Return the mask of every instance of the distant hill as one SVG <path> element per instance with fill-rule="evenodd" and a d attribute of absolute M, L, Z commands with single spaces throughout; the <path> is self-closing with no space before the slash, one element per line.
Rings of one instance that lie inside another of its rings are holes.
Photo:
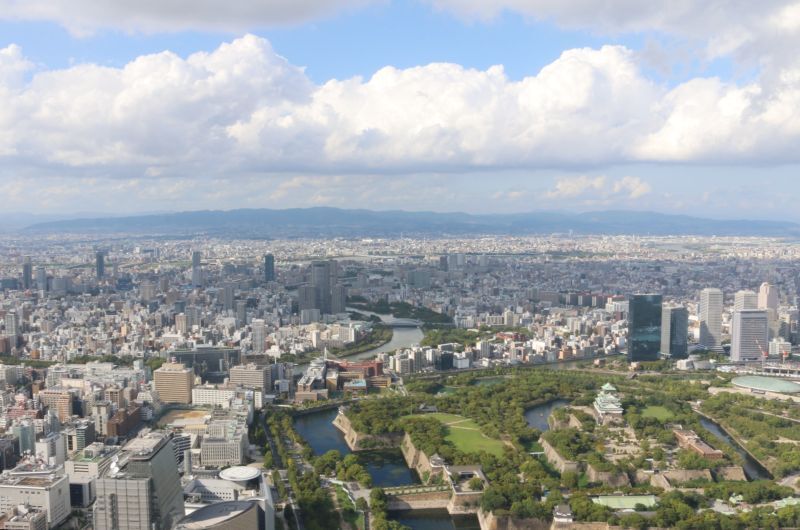
<path fill-rule="evenodd" d="M 25 230 L 30 232 L 121 233 L 163 235 L 188 235 L 201 234 L 258 238 L 338 236 L 345 237 L 391 237 L 400 235 L 535 234 L 568 233 L 587 234 L 763 236 L 794 237 L 800 235 L 800 224 L 788 222 L 743 220 L 717 220 L 649 212 L 607 211 L 581 213 L 545 212 L 477 215 L 473 214 L 399 211 L 380 211 L 315 207 L 316 208 L 209 210 L 119 217 L 85 218 L 41 222 L 30 225 Z"/>

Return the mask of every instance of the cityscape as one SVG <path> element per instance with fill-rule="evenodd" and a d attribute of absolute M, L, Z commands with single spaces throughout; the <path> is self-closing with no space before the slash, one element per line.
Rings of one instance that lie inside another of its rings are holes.
<path fill-rule="evenodd" d="M 0 476 L 0 530 L 732 530 L 800 528 L 800 132 L 800 4 L 789 0 L 668 2 L 507 0 L 257 0 L 128 2 L 88 0 L 0 0 Z"/>

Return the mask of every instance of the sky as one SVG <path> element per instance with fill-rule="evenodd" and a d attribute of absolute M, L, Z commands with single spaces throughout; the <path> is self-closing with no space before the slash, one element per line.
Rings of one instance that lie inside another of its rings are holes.
<path fill-rule="evenodd" d="M 315 206 L 498 213 L 543 210 L 648 210 L 721 218 L 800 219 L 795 199 L 800 193 L 800 3 L 782 0 L 604 0 L 228 0 L 224 3 L 212 0 L 0 0 L 0 189 L 4 210 L 43 214 L 104 213 Z"/>

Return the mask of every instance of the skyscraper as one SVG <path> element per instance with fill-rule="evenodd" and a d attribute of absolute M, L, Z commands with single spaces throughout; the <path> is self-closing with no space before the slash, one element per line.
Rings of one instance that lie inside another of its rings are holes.
<path fill-rule="evenodd" d="M 37 287 L 39 290 L 48 291 L 46 268 L 39 266 L 36 270 L 36 279 Z"/>
<path fill-rule="evenodd" d="M 666 354 L 675 359 L 685 359 L 688 355 L 688 312 L 686 308 L 682 306 L 675 306 L 665 305 L 662 307 L 661 342 L 661 353 Z"/>
<path fill-rule="evenodd" d="M 758 295 L 758 309 L 771 309 L 777 311 L 778 307 L 779 299 L 777 288 L 766 282 L 761 284 Z"/>
<path fill-rule="evenodd" d="M 201 262 L 202 256 L 201 252 L 197 251 L 192 251 L 192 284 L 194 287 L 198 287 L 202 286 L 202 269 Z"/>
<path fill-rule="evenodd" d="M 260 319 L 254 319 L 252 322 L 252 335 L 253 353 L 262 353 L 265 351 L 266 335 L 266 325 L 264 320 Z"/>
<path fill-rule="evenodd" d="M 94 507 L 94 529 L 99 530 L 139 530 L 170 529 L 176 521 L 184 516 L 184 503 L 172 441 L 161 433 L 149 432 L 128 442 L 120 452 L 120 456 L 96 480 L 97 496 Z"/>
<path fill-rule="evenodd" d="M 730 357 L 733 362 L 755 361 L 761 358 L 762 354 L 768 347 L 768 318 L 766 310 L 756 309 L 734 311 L 732 329 L 731 352 Z"/>
<path fill-rule="evenodd" d="M 95 255 L 96 263 L 96 275 L 97 279 L 102 279 L 105 275 L 105 270 L 104 251 L 97 251 Z"/>
<path fill-rule="evenodd" d="M 223 287 L 223 307 L 225 311 L 233 310 L 234 306 L 234 293 L 235 295 L 234 285 L 231 283 L 226 283 Z"/>
<path fill-rule="evenodd" d="M 736 292 L 734 302 L 734 311 L 754 309 L 758 309 L 758 297 L 755 292 L 748 290 L 741 290 Z"/>
<path fill-rule="evenodd" d="M 31 258 L 28 256 L 26 256 L 23 261 L 22 274 L 22 285 L 25 290 L 32 288 L 32 278 L 33 274 Z"/>
<path fill-rule="evenodd" d="M 344 313 L 346 309 L 346 303 L 347 291 L 345 286 L 341 284 L 338 284 L 333 287 L 331 295 L 331 313 L 333 314 Z"/>
<path fill-rule="evenodd" d="M 264 276 L 266 282 L 275 281 L 275 260 L 273 254 L 268 253 L 264 255 Z"/>
<path fill-rule="evenodd" d="M 630 296 L 629 301 L 628 324 L 628 360 L 632 362 L 658 360 L 661 343 L 662 295 L 653 294 L 638 294 Z"/>
<path fill-rule="evenodd" d="M 311 265 L 311 286 L 315 288 L 317 292 L 317 307 L 323 315 L 331 312 L 331 267 L 329 261 L 314 261 Z"/>
<path fill-rule="evenodd" d="M 709 350 L 720 353 L 723 352 L 721 341 L 723 294 L 721 290 L 717 288 L 706 288 L 701 291 L 699 313 L 700 311 L 700 333 L 699 340 L 700 344 Z"/>

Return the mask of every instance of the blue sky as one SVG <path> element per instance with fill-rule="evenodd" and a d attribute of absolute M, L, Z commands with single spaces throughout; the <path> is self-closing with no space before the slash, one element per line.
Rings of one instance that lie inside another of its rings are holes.
<path fill-rule="evenodd" d="M 224 12 L 212 1 L 162 3 L 78 0 L 68 8 L 55 0 L 0 1 L 0 190 L 11 210 L 31 210 L 31 189 L 39 190 L 37 209 L 50 213 L 321 205 L 495 212 L 543 209 L 649 209 L 712 216 L 800 219 L 793 209 L 800 137 L 800 62 L 791 52 L 800 42 L 800 10 L 781 0 L 769 0 L 754 7 L 740 0 L 691 0 L 681 4 L 620 0 L 616 3 L 490 0 L 276 0 L 265 7 L 253 0 L 230 0 Z"/>

